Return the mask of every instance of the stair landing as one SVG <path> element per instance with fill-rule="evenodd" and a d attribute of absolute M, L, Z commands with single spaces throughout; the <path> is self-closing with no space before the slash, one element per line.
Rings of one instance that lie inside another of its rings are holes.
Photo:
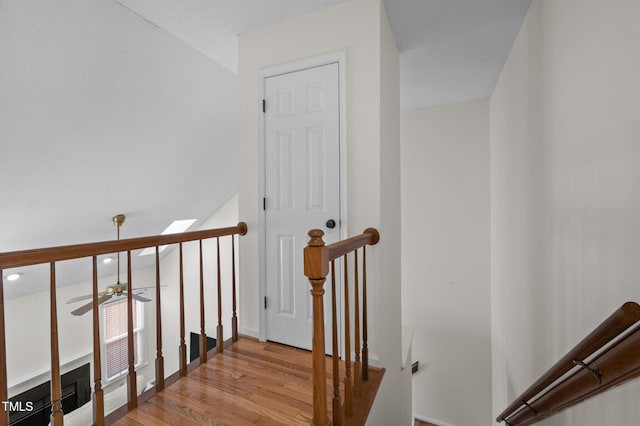
<path fill-rule="evenodd" d="M 308 351 L 269 342 L 259 342 L 251 338 L 243 337 L 222 353 L 210 358 L 207 363 L 194 369 L 161 392 L 144 402 L 113 424 L 120 426 L 201 425 L 310 425 L 312 416 L 312 356 Z M 370 367 L 369 372 L 369 381 L 364 383 L 362 397 L 354 399 L 354 416 L 344 418 L 343 425 L 363 425 L 373 402 L 385 370 Z M 331 359 L 327 358 L 327 392 L 329 415 L 331 419 L 331 397 L 333 390 L 331 383 Z M 344 378 L 342 362 L 339 377 Z"/>

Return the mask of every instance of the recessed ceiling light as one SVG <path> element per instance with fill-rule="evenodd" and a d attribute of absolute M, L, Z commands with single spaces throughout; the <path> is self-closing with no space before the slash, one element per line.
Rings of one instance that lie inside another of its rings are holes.
<path fill-rule="evenodd" d="M 106 264 L 110 263 L 114 260 L 113 259 L 112 257 L 107 257 L 103 259 L 103 263 Z"/>
<path fill-rule="evenodd" d="M 23 274 L 21 273 L 14 273 L 7 275 L 6 278 L 9 281 L 15 281 L 21 278 Z"/>
<path fill-rule="evenodd" d="M 197 219 L 190 219 L 186 220 L 177 220 L 173 222 L 163 231 L 162 231 L 161 235 L 180 233 L 185 231 L 195 223 Z M 143 250 L 138 256 L 143 256 L 155 254 L 155 247 L 150 247 Z M 158 247 L 158 251 L 161 252 L 167 247 L 166 245 Z"/>

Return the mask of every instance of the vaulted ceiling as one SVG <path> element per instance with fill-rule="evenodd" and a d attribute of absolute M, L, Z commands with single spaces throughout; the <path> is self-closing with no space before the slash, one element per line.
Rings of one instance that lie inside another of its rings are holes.
<path fill-rule="evenodd" d="M 198 219 L 196 227 L 237 191 L 236 104 L 238 34 L 337 4 L 345 0 L 96 0 L 90 1 L 0 0 L 0 252 L 47 246 L 113 239 L 116 233 L 110 218 L 119 212 L 128 215 L 121 234 L 125 237 L 158 234 L 174 219 Z M 401 100 L 403 108 L 415 108 L 489 97 L 531 0 L 385 0 L 401 56 Z M 6 294 L 10 297 L 44 287 L 26 274 L 23 282 L 7 285 Z M 65 282 L 76 280 L 71 270 Z"/>

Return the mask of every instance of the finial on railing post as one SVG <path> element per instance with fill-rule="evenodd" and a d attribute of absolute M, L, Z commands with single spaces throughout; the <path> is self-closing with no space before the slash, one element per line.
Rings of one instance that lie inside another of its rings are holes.
<path fill-rule="evenodd" d="M 323 230 L 317 229 L 313 229 L 308 232 L 308 236 L 310 237 L 310 241 L 308 242 L 308 246 L 318 247 L 320 246 L 324 246 L 325 244 L 322 238 L 324 234 Z"/>
<path fill-rule="evenodd" d="M 326 384 L 325 345 L 323 296 L 325 292 L 324 285 L 329 269 L 329 257 L 328 250 L 322 238 L 324 232 L 318 229 L 314 229 L 308 232 L 310 239 L 308 245 L 304 250 L 304 273 L 309 279 L 312 288 L 311 293 L 313 300 L 313 335 L 312 346 L 313 368 L 313 411 L 312 426 L 324 426 L 330 424 L 327 413 Z"/>

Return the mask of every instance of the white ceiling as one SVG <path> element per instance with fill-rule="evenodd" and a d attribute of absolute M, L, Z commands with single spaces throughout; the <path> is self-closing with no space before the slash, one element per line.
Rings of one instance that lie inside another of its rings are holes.
<path fill-rule="evenodd" d="M 488 98 L 492 92 L 532 0 L 385 0 L 389 16 L 400 53 L 401 75 L 401 109 L 411 109 Z"/>
<path fill-rule="evenodd" d="M 410 109 L 486 98 L 490 95 L 532 0 L 384 0 L 401 56 L 401 109 Z M 115 0 L 150 22 L 165 30 L 233 72 L 237 72 L 237 35 L 287 19 L 341 3 L 346 0 Z"/>
<path fill-rule="evenodd" d="M 0 245 L 0 252 L 47 246 L 112 239 L 116 233 L 110 217 L 121 212 L 128 216 L 121 234 L 125 237 L 158 234 L 174 219 L 197 219 L 202 222 L 237 191 L 236 107 L 238 34 L 337 4 L 345 0 L 90 0 L 20 0 L 0 0 Z M 531 0 L 385 0 L 401 56 L 401 104 L 406 109 L 489 97 Z M 46 288 L 47 277 L 35 273 L 25 275 L 21 281 L 5 285 L 7 298 Z M 77 269 L 70 267 L 59 283 L 84 281 Z M 114 265 L 102 273 L 113 274 Z"/>
<path fill-rule="evenodd" d="M 311 13 L 343 2 L 346 0 L 114 0 L 149 22 L 163 29 L 185 43 L 201 52 L 232 72 L 237 73 L 238 43 L 238 35 L 294 17 Z"/>

